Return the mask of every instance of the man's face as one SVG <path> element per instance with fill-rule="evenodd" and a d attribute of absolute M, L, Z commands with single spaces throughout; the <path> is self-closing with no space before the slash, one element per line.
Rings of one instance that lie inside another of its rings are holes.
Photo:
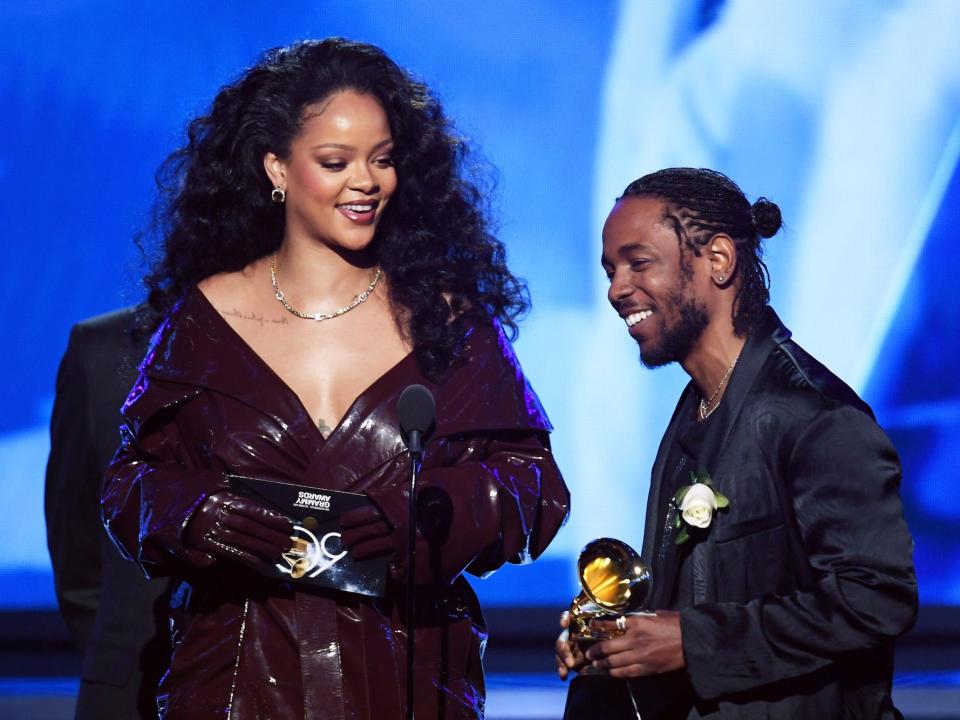
<path fill-rule="evenodd" d="M 601 263 L 610 281 L 608 299 L 627 325 L 628 331 L 640 347 L 641 361 L 648 367 L 657 367 L 673 362 L 683 362 L 694 348 L 709 320 L 708 308 L 696 295 L 696 274 L 700 259 L 689 250 L 682 253 L 676 226 L 667 216 L 667 206 L 656 197 L 625 197 L 618 202 L 608 217 L 603 230 L 603 251 Z"/>

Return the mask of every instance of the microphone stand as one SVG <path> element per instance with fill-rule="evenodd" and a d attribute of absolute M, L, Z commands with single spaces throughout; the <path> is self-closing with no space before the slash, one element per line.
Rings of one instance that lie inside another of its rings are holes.
<path fill-rule="evenodd" d="M 407 609 L 406 613 L 407 629 L 407 709 L 406 716 L 407 720 L 414 720 L 414 646 L 416 615 L 416 548 L 417 506 L 416 489 L 423 456 L 423 442 L 435 420 L 436 407 L 434 397 L 428 388 L 419 384 L 413 384 L 404 389 L 397 401 L 397 408 L 400 427 L 411 458 L 411 477 L 409 497 L 409 511 Z"/>
<path fill-rule="evenodd" d="M 417 511 L 416 490 L 422 459 L 421 431 L 412 429 L 409 433 L 409 451 L 411 459 L 411 473 L 409 499 L 408 562 L 407 603 L 407 662 L 406 667 L 407 689 L 407 720 L 414 720 L 414 658 L 416 607 L 416 580 L 415 576 L 416 560 L 416 517 Z"/>

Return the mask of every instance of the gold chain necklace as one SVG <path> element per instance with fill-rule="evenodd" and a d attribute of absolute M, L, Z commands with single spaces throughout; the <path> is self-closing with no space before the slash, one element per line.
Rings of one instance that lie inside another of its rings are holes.
<path fill-rule="evenodd" d="M 722 378 L 720 382 L 708 400 L 701 396 L 698 409 L 699 420 L 704 420 L 708 417 L 716 410 L 719 405 L 719 401 L 712 408 L 711 406 L 719 393 L 726 383 L 731 375 L 737 363 L 742 352 L 742 346 L 740 351 Z"/>
<path fill-rule="evenodd" d="M 365 290 L 358 295 L 347 305 L 337 309 L 330 313 L 304 313 L 291 306 L 287 301 L 284 294 L 278 285 L 276 270 L 276 253 L 271 258 L 270 266 L 271 280 L 276 299 L 288 312 L 300 318 L 318 321 L 328 320 L 345 314 L 367 300 L 373 292 L 382 276 L 382 269 L 378 267 L 372 281 Z"/>

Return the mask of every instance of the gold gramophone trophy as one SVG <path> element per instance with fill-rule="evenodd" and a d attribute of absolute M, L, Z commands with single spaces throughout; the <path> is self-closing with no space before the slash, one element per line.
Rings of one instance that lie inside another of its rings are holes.
<path fill-rule="evenodd" d="M 623 632 L 626 614 L 638 611 L 646 603 L 651 587 L 651 573 L 636 551 L 624 542 L 610 538 L 599 538 L 588 543 L 581 551 L 578 561 L 578 576 L 582 591 L 571 603 L 568 639 L 576 643 L 583 654 L 594 643 Z M 580 676 L 593 676 L 586 685 L 571 685 L 563 720 L 578 720 L 600 717 L 592 701 L 602 694 L 609 698 L 611 678 L 605 672 L 588 664 L 579 670 Z M 660 716 L 649 699 L 659 697 L 659 691 L 652 688 L 647 692 L 642 690 L 637 693 L 631 685 L 635 679 L 622 684 L 637 720 Z M 618 629 L 612 633 L 604 633 L 590 627 L 591 620 L 617 620 Z"/>
<path fill-rule="evenodd" d="M 583 652 L 595 642 L 608 638 L 610 634 L 598 632 L 590 627 L 591 620 L 616 620 L 635 610 L 641 608 L 649 593 L 651 585 L 651 573 L 635 550 L 622 541 L 610 538 L 599 538 L 588 543 L 581 551 L 578 561 L 578 576 L 582 591 L 573 601 L 570 608 L 569 640 L 576 642 Z M 601 672 L 588 667 L 580 672 L 588 674 Z"/>

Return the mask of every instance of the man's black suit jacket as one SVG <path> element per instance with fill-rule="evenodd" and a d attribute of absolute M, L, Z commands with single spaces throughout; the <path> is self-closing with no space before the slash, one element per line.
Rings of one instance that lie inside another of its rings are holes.
<path fill-rule="evenodd" d="M 695 605 L 680 612 L 686 671 L 697 695 L 699 715 L 712 718 L 897 718 L 890 698 L 894 639 L 912 627 L 917 609 L 917 588 L 912 562 L 912 539 L 904 521 L 898 489 L 902 473 L 895 449 L 874 420 L 871 410 L 852 390 L 793 342 L 774 312 L 768 309 L 764 324 L 748 340 L 704 440 L 697 469 L 708 472 L 716 488 L 730 499 L 730 507 L 716 513 L 704 539 L 693 546 L 689 565 Z M 653 471 L 642 554 L 652 565 L 654 580 L 674 576 L 657 558 L 667 555 L 654 546 L 657 526 L 663 527 L 669 468 L 664 467 L 681 418 L 692 417 L 699 397 L 692 383 L 685 391 L 663 439 Z M 660 607 L 671 594 L 669 588 L 659 588 Z"/>
<path fill-rule="evenodd" d="M 101 525 L 99 496 L 103 473 L 119 444 L 120 409 L 136 378 L 136 369 L 147 347 L 147 332 L 133 332 L 137 309 L 128 308 L 81 322 L 73 328 L 59 371 L 51 425 L 51 450 L 46 473 L 45 504 L 48 543 L 60 611 L 84 656 L 76 718 L 156 718 L 155 687 L 168 662 L 165 581 L 148 581 L 135 564 L 122 559 Z"/>

